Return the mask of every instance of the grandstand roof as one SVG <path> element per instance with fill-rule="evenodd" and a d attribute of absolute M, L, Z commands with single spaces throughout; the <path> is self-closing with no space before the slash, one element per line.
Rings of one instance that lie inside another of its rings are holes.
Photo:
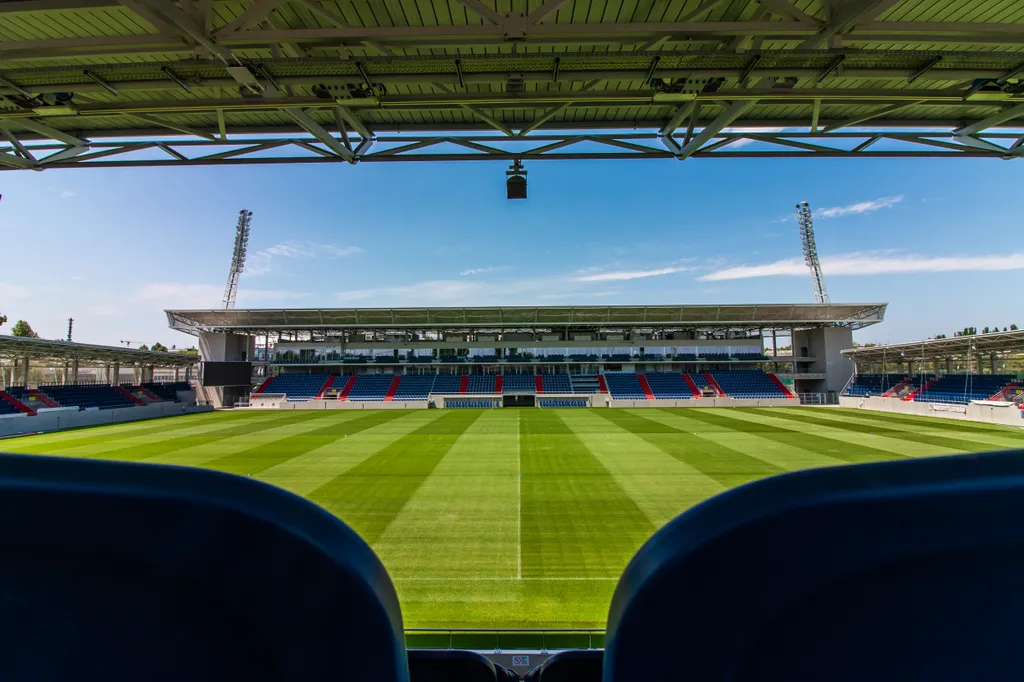
<path fill-rule="evenodd" d="M 199 363 L 198 356 L 178 353 L 151 351 L 36 338 L 19 337 L 0 335 L 0 358 L 21 359 L 28 355 L 32 362 L 60 362 L 76 360 L 85 363 L 96 363 L 117 362 L 127 365 L 133 364 L 152 365 L 160 367 L 185 367 Z"/>
<path fill-rule="evenodd" d="M 1024 5 L 1016 0 L 411 0 L 195 0 L 0 0 L 0 163 L 0 168 L 33 168 L 305 162 L 575 158 L 670 158 L 770 155 L 829 156 L 1018 156 L 1024 153 L 1024 138 L 1000 126 L 1024 126 Z M 753 144 L 729 145 L 742 137 Z"/>
<path fill-rule="evenodd" d="M 301 331 L 340 328 L 518 328 L 580 326 L 642 327 L 647 326 L 757 327 L 778 328 L 845 325 L 860 327 L 883 321 L 886 304 L 756 304 L 748 305 L 560 306 L 381 308 L 299 309 L 167 310 L 170 327 L 192 333 L 199 331 L 239 331 L 243 333 L 263 333 L 269 331 Z"/>
<path fill-rule="evenodd" d="M 1024 330 L 1019 330 L 939 339 L 931 339 L 908 343 L 865 347 L 843 350 L 842 354 L 857 363 L 872 363 L 888 361 L 943 359 L 971 355 L 1008 352 L 1015 353 L 1024 353 Z"/>

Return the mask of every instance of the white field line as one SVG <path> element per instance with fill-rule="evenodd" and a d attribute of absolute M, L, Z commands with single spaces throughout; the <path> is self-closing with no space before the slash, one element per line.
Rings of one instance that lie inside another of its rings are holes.
<path fill-rule="evenodd" d="M 550 581 L 618 581 L 619 577 L 503 577 L 422 577 L 393 577 L 392 582 L 502 582 L 535 581 L 545 582 Z"/>
<path fill-rule="evenodd" d="M 522 557 L 521 534 L 521 480 L 522 476 L 521 469 L 521 413 L 517 410 L 517 579 L 522 581 Z"/>

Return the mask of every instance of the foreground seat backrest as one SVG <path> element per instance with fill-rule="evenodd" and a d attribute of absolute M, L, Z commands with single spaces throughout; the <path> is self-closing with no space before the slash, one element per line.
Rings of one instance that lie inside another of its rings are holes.
<path fill-rule="evenodd" d="M 632 559 L 617 587 L 610 610 L 604 668 L 604 682 L 665 680 L 862 682 L 866 680 L 993 681 L 1019 678 L 1024 667 L 1024 648 L 1018 638 L 1024 624 L 1024 451 L 993 454 L 921 459 L 804 471 L 763 480 L 726 492 L 682 514 L 655 534 Z"/>
<path fill-rule="evenodd" d="M 234 682 L 349 680 L 407 682 L 408 672 L 399 605 L 391 581 L 373 551 L 345 524 L 315 505 L 288 492 L 245 478 L 198 469 L 32 456 L 0 455 L 0 680 Z"/>
<path fill-rule="evenodd" d="M 496 666 L 479 653 L 461 650 L 409 650 L 408 654 L 411 682 L 507 682 L 505 672 L 502 667 L 500 677 Z"/>
<path fill-rule="evenodd" d="M 602 664 L 603 652 L 599 650 L 568 650 L 555 653 L 540 666 L 536 678 L 538 682 L 601 682 L 602 676 Z"/>

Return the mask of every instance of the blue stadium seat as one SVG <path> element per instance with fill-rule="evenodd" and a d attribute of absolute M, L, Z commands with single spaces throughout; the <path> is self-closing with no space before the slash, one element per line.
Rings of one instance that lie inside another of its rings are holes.
<path fill-rule="evenodd" d="M 410 678 L 411 682 L 507 682 L 509 679 L 504 668 L 494 664 L 479 653 L 459 650 L 409 650 L 408 655 Z"/>
<path fill-rule="evenodd" d="M 177 392 L 181 391 L 191 391 L 192 388 L 188 382 L 143 382 L 141 386 L 161 398 L 162 400 L 170 402 L 178 402 Z"/>
<path fill-rule="evenodd" d="M 467 391 L 468 394 L 495 394 L 495 375 L 471 375 L 468 380 Z"/>
<path fill-rule="evenodd" d="M 393 374 L 360 374 L 356 378 L 351 390 L 347 396 L 347 400 L 352 401 L 383 401 L 387 394 L 394 378 Z"/>
<path fill-rule="evenodd" d="M 552 374 L 542 376 L 543 393 L 548 394 L 569 394 L 574 393 L 568 374 Z"/>
<path fill-rule="evenodd" d="M 525 678 L 528 682 L 601 682 L 603 654 L 602 650 L 566 650 L 557 652 L 548 658 L 544 663 L 528 672 Z"/>
<path fill-rule="evenodd" d="M 38 456 L 2 455 L 0 463 L 0 551 L 3 557 L 0 679 L 96 682 L 222 682 L 226 680 L 272 682 L 343 679 L 406 682 L 408 670 L 398 598 L 383 566 L 365 542 L 343 522 L 316 505 L 282 489 L 245 478 L 202 469 Z"/>
<path fill-rule="evenodd" d="M 766 399 L 789 398 L 784 391 L 764 372 L 760 370 L 733 370 L 710 373 L 728 397 L 758 399 Z"/>
<path fill-rule="evenodd" d="M 908 680 L 993 682 L 1017 678 L 1024 666 L 1024 650 L 1018 638 L 1024 595 L 1024 451 L 919 459 L 809 470 L 760 480 L 725 492 L 683 513 L 658 531 L 635 555 L 618 583 L 610 608 L 603 682 L 688 679 L 706 682 L 742 682 Z"/>
<path fill-rule="evenodd" d="M 399 384 L 394 397 L 395 400 L 426 400 L 432 391 L 435 379 L 435 375 L 406 375 L 401 377 Z"/>
<path fill-rule="evenodd" d="M 907 375 L 895 374 L 859 374 L 850 382 L 844 395 L 855 396 L 863 396 L 868 395 L 879 396 L 900 385 L 908 379 Z"/>
<path fill-rule="evenodd" d="M 72 407 L 106 409 L 133 407 L 137 404 L 127 395 L 116 387 L 104 384 L 73 384 L 71 385 L 40 385 L 38 390 L 63 407 Z"/>
<path fill-rule="evenodd" d="M 649 372 L 644 375 L 655 397 L 665 399 L 689 399 L 693 397 L 692 392 L 686 384 L 681 373 L 657 372 Z"/>
<path fill-rule="evenodd" d="M 606 372 L 604 376 L 609 392 L 614 399 L 646 399 L 636 374 L 632 372 Z"/>
<path fill-rule="evenodd" d="M 289 399 L 306 399 L 315 398 L 323 388 L 330 376 L 325 373 L 311 373 L 286 372 L 275 375 L 265 387 L 262 393 L 277 394 L 286 394 Z"/>
<path fill-rule="evenodd" d="M 503 376 L 503 382 L 502 393 L 507 394 L 532 394 L 536 392 L 536 380 L 534 374 L 514 374 Z"/>
<path fill-rule="evenodd" d="M 925 389 L 914 397 L 914 401 L 960 404 L 967 404 L 974 400 L 986 400 L 1014 381 L 1015 377 L 1007 375 L 947 375 L 926 385 Z"/>
<path fill-rule="evenodd" d="M 460 388 L 461 376 L 457 375 L 437 375 L 434 382 L 432 391 L 434 394 L 447 395 L 458 394 Z"/>

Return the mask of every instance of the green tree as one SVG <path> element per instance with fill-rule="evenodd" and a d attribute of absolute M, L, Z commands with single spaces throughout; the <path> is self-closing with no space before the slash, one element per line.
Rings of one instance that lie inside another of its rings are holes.
<path fill-rule="evenodd" d="M 189 348 L 187 349 L 182 349 L 178 351 L 180 353 L 190 355 L 194 355 L 198 356 L 199 352 L 196 348 Z"/>
<path fill-rule="evenodd" d="M 1011 332 L 1012 331 L 1017 331 L 1018 329 L 1017 325 L 1015 324 L 1011 324 L 1009 328 Z"/>
<path fill-rule="evenodd" d="M 151 348 L 151 350 L 156 351 L 163 352 L 167 352 L 168 349 L 162 344 L 160 342 L 156 342 Z"/>
<path fill-rule="evenodd" d="M 0 313 L 0 326 L 2 326 L 6 323 L 8 318 L 4 315 Z"/>
<path fill-rule="evenodd" d="M 149 346 L 145 344 L 141 344 L 138 349 L 138 350 L 142 351 L 146 351 L 150 350 Z"/>
<path fill-rule="evenodd" d="M 18 320 L 12 328 L 11 331 L 11 335 L 17 337 L 34 338 L 38 338 L 38 335 L 25 320 Z"/>
<path fill-rule="evenodd" d="M 988 334 L 990 331 L 989 326 L 988 328 L 987 326 L 983 328 L 982 333 L 984 334 Z"/>

